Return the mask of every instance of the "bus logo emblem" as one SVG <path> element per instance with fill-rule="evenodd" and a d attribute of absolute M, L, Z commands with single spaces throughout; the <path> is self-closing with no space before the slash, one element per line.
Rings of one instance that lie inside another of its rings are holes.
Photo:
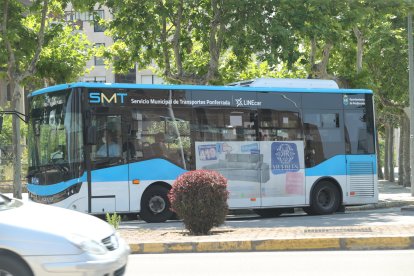
<path fill-rule="evenodd" d="M 348 105 L 349 103 L 349 99 L 347 95 L 344 95 L 343 98 L 343 103 L 344 105 Z"/>
<path fill-rule="evenodd" d="M 237 108 L 238 107 L 243 106 L 243 103 L 242 98 L 238 98 L 240 99 L 235 99 L 236 103 Z"/>
<path fill-rule="evenodd" d="M 89 95 L 89 103 L 94 103 L 98 104 L 103 103 L 119 103 L 123 104 L 125 96 L 127 96 L 127 93 L 114 93 L 111 95 L 107 95 L 101 92 L 90 92 Z"/>

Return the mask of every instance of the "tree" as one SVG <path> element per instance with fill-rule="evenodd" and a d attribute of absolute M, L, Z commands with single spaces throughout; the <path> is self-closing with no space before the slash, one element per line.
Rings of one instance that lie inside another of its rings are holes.
<path fill-rule="evenodd" d="M 115 71 L 126 71 L 137 63 L 139 67 L 144 68 L 154 63 L 164 78 L 173 83 L 183 83 L 212 84 L 223 83 L 222 69 L 228 67 L 240 70 L 247 65 L 253 53 L 266 57 L 282 55 L 278 50 L 282 44 L 287 47 L 293 45 L 285 38 L 289 37 L 287 23 L 272 17 L 280 17 L 283 13 L 278 8 L 279 1 L 252 0 L 248 1 L 226 0 L 197 0 L 153 1 L 147 0 L 139 1 L 107 0 L 101 2 L 108 6 L 114 14 L 114 18 L 109 24 L 109 33 L 114 37 L 115 43 L 105 55 L 114 65 Z M 269 20 L 275 22 L 269 30 Z"/>
<path fill-rule="evenodd" d="M 22 99 L 22 87 L 28 79 L 32 80 L 36 77 L 44 77 L 46 73 L 51 81 L 65 81 L 71 79 L 80 72 L 79 68 L 84 67 L 88 58 L 87 43 L 81 42 L 85 39 L 71 33 L 60 24 L 63 17 L 63 6 L 66 1 L 51 0 L 33 1 L 2 0 L 3 8 L 1 12 L 1 38 L 0 63 L 1 69 L 5 74 L 12 93 L 11 110 L 19 110 Z M 20 120 L 16 115 L 12 117 L 12 135 L 14 159 L 14 186 L 13 193 L 14 197 L 21 198 L 21 160 L 22 154 L 21 147 Z M 69 60 L 67 53 L 60 55 L 66 50 L 73 51 L 68 56 L 76 58 Z M 58 74 L 66 71 L 66 74 Z M 61 59 L 66 59 L 64 63 Z M 48 70 L 52 68 L 53 72 Z"/>
<path fill-rule="evenodd" d="M 405 35 L 405 17 L 400 13 L 385 13 L 382 21 L 375 26 L 369 36 L 369 41 L 372 43 L 367 44 L 367 49 L 365 57 L 367 68 L 375 93 L 377 105 L 377 116 L 381 122 L 386 122 L 392 117 L 392 126 L 398 125 L 399 119 L 404 112 L 404 108 L 408 106 L 408 75 L 407 66 L 408 62 L 407 47 Z M 403 168 L 409 166 L 409 160 L 401 159 L 404 163 L 399 165 L 401 178 L 409 178 L 409 176 L 404 174 L 409 170 Z M 407 150 L 408 145 L 405 143 L 399 145 Z M 388 146 L 392 148 L 392 144 L 387 141 Z M 387 168 L 392 173 L 393 168 Z M 390 135 L 384 138 L 391 139 Z M 389 148 L 384 150 L 390 152 Z M 387 163 L 383 166 L 387 167 Z"/>

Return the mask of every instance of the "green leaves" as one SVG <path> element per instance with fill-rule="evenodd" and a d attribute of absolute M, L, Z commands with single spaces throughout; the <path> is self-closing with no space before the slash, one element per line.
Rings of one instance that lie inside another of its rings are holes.
<path fill-rule="evenodd" d="M 65 83 L 74 81 L 81 75 L 85 74 L 86 63 L 92 56 L 93 50 L 92 45 L 84 34 L 80 33 L 73 33 L 73 29 L 68 26 L 62 26 L 59 32 L 55 33 L 47 42 L 41 53 L 37 66 L 37 76 L 47 79 L 54 83 Z"/>

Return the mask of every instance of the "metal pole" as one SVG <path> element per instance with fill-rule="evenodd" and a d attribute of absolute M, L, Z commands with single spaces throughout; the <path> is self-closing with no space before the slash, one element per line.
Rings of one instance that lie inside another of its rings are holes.
<path fill-rule="evenodd" d="M 412 22 L 412 10 L 410 10 L 408 14 L 408 37 L 409 59 L 409 93 L 410 115 L 410 163 L 411 173 L 410 177 L 411 187 L 411 193 L 414 197 L 414 52 Z"/>

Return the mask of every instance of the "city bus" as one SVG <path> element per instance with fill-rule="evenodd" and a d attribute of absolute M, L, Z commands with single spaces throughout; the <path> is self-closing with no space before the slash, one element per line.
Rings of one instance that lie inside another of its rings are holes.
<path fill-rule="evenodd" d="M 163 222 L 174 217 L 167 195 L 178 175 L 191 170 L 215 170 L 227 178 L 229 193 L 228 204 L 230 209 L 249 209 L 264 217 L 274 217 L 301 207 L 307 214 L 328 214 L 343 210 L 345 206 L 375 203 L 378 199 L 373 94 L 369 89 L 340 89 L 334 81 L 285 79 L 281 80 L 260 79 L 224 86 L 119 84 L 99 83 L 76 83 L 57 85 L 29 93 L 29 129 L 28 134 L 29 164 L 27 188 L 30 200 L 97 215 L 115 212 L 127 216 L 138 216 L 147 222 Z"/>

